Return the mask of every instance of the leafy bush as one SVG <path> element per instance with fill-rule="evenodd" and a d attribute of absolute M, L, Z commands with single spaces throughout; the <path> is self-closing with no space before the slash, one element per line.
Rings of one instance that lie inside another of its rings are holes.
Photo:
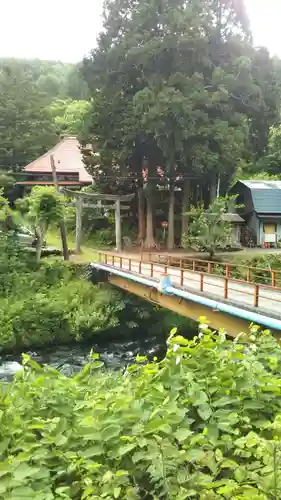
<path fill-rule="evenodd" d="M 243 344 L 241 335 L 234 341 L 228 341 L 223 333 L 216 336 L 206 329 L 204 333 L 190 341 L 174 334 L 169 337 L 167 357 L 162 361 L 146 362 L 142 357 L 122 375 L 97 371 L 102 365 L 93 354 L 91 363 L 73 378 L 68 378 L 51 368 L 43 368 L 24 356 L 25 366 L 11 385 L 3 384 L 1 393 L 2 409 L 0 428 L 1 436 L 0 499 L 31 500 L 115 498 L 130 499 L 201 499 L 264 500 L 281 498 L 281 348 L 267 331 L 259 335 L 254 327 L 249 342 Z"/>
<path fill-rule="evenodd" d="M 167 325 L 175 324 L 181 324 L 183 331 L 190 329 L 189 321 L 143 301 L 129 294 L 121 292 L 106 284 L 93 286 L 88 280 L 83 266 L 59 261 L 36 264 L 33 256 L 23 250 L 14 238 L 8 235 L 0 235 L 0 352 L 54 344 L 63 344 L 81 341 L 90 341 L 94 335 L 104 332 L 107 336 L 116 337 L 127 337 L 145 332 L 149 335 L 164 334 L 167 330 Z"/>
<path fill-rule="evenodd" d="M 116 327 L 119 323 L 119 311 L 123 309 L 122 301 L 118 301 L 117 292 L 112 291 L 92 285 L 84 279 L 73 279 L 68 282 L 65 278 L 56 284 L 40 285 L 40 281 L 35 283 L 33 293 L 20 294 L 13 298 L 1 298 L 0 303 L 0 351 L 15 348 L 19 349 L 25 347 L 67 343 L 90 339 L 95 333 Z"/>
<path fill-rule="evenodd" d="M 208 251 L 211 258 L 212 258 L 218 249 L 225 249 L 230 244 L 232 227 L 230 223 L 226 221 L 223 217 L 227 210 L 227 203 L 232 198 L 226 197 L 222 197 L 214 200 L 206 210 L 203 204 L 198 207 L 191 207 L 189 214 L 190 218 L 188 232 L 183 234 L 182 241 L 184 248 L 190 247 L 199 251 Z"/>
<path fill-rule="evenodd" d="M 115 244 L 115 230 L 114 226 L 110 226 L 110 227 L 102 229 L 97 230 L 90 236 L 89 237 L 89 241 L 90 239 L 92 245 L 97 248 L 102 248 L 113 247 L 111 246 Z"/>

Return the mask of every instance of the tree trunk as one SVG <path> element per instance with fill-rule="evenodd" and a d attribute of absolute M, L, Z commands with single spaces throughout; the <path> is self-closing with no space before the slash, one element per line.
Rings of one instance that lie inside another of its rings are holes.
<path fill-rule="evenodd" d="M 189 221 L 188 216 L 186 213 L 188 211 L 190 204 L 190 182 L 189 180 L 185 180 L 183 186 L 182 208 L 182 237 L 188 230 L 188 225 Z"/>
<path fill-rule="evenodd" d="M 168 220 L 168 239 L 167 244 L 168 250 L 173 250 L 174 248 L 174 232 L 175 234 L 174 228 L 174 224 L 175 220 L 174 216 L 175 208 L 175 194 L 174 187 L 173 183 L 170 187 L 169 199 Z"/>
<path fill-rule="evenodd" d="M 147 208 L 146 229 L 146 238 L 144 243 L 144 247 L 147 248 L 151 248 L 156 247 L 156 245 L 154 237 L 154 233 L 153 214 L 153 206 L 152 197 L 151 193 L 147 193 Z"/>
<path fill-rule="evenodd" d="M 212 180 L 210 188 L 210 203 L 213 203 L 215 200 L 217 196 L 217 180 L 215 176 Z"/>
<path fill-rule="evenodd" d="M 36 250 L 36 262 L 39 263 L 40 263 L 41 256 L 42 252 L 43 244 L 43 238 L 41 234 L 37 233 Z"/>
<path fill-rule="evenodd" d="M 145 235 L 145 204 L 143 188 L 141 187 L 137 189 L 138 199 L 138 234 L 137 241 L 139 244 L 144 241 Z"/>

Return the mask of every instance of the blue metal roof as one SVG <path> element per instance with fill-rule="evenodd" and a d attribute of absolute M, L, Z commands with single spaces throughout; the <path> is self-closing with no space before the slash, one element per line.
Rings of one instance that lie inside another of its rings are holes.
<path fill-rule="evenodd" d="M 238 182 L 240 182 L 249 188 L 251 191 L 254 208 L 257 213 L 264 213 L 281 214 L 281 181 L 273 181 L 251 180 L 242 180 Z"/>

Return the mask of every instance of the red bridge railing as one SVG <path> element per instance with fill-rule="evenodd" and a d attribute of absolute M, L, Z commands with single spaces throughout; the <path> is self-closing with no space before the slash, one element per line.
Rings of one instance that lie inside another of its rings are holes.
<path fill-rule="evenodd" d="M 99 262 L 111 266 L 151 278 L 159 278 L 159 274 L 169 273 L 176 286 L 184 286 L 188 288 L 188 283 L 196 285 L 196 289 L 201 292 L 208 292 L 210 287 L 217 289 L 217 296 L 230 300 L 239 295 L 239 301 L 250 307 L 259 307 L 263 299 L 268 303 L 266 309 L 270 309 L 270 303 L 273 304 L 272 310 L 280 309 L 281 313 L 281 287 L 277 286 L 277 271 L 271 271 L 271 276 L 270 284 L 254 282 L 250 279 L 253 277 L 252 269 L 244 266 L 239 266 L 246 269 L 246 279 L 240 279 L 232 276 L 236 270 L 236 266 L 226 263 L 223 264 L 219 263 L 220 268 L 217 267 L 217 263 L 193 259 L 181 259 L 175 263 L 173 259 L 167 258 L 156 262 L 150 259 L 145 261 L 137 257 L 128 257 L 124 255 L 102 252 L 98 252 L 99 258 Z"/>
<path fill-rule="evenodd" d="M 235 263 L 215 262 L 201 259 L 185 258 L 181 258 L 173 256 L 167 256 L 155 253 L 148 253 L 148 260 L 150 261 L 195 271 L 201 271 L 208 274 L 213 274 L 241 280 L 249 283 L 266 284 L 273 287 L 281 288 L 281 270 L 279 270 L 268 268 L 257 267 L 242 265 Z"/>

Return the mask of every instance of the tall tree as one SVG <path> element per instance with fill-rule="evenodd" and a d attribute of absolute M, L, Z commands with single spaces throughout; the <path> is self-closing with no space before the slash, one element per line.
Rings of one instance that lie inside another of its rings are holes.
<path fill-rule="evenodd" d="M 100 153 L 100 164 L 107 163 L 107 176 L 117 174 L 115 184 L 121 165 L 131 173 L 137 165 L 130 165 L 129 159 L 140 135 L 152 138 L 162 157 L 161 165 L 170 193 L 170 204 L 169 247 L 174 247 L 174 183 L 192 176 L 200 177 L 200 191 L 205 191 L 207 203 L 211 192 L 216 192 L 219 180 L 224 191 L 232 178 L 239 158 L 245 155 L 247 145 L 254 144 L 253 137 L 248 140 L 248 127 L 254 133 L 262 123 L 261 117 L 264 110 L 266 81 L 257 70 L 253 62 L 256 53 L 251 44 L 245 8 L 242 0 L 196 0 L 189 2 L 182 0 L 109 0 L 105 3 L 104 20 L 104 29 L 100 37 L 98 47 L 84 63 L 83 71 L 93 96 L 93 116 L 90 131 Z M 275 86 L 267 99 L 267 111 L 275 112 L 276 105 Z M 144 155 L 143 159 L 148 162 L 152 175 L 147 176 L 150 194 L 156 166 Z M 147 203 L 150 213 L 146 230 L 151 234 L 146 243 L 153 244 L 151 233 L 151 204 Z M 160 157 L 153 152 L 151 158 Z"/>

